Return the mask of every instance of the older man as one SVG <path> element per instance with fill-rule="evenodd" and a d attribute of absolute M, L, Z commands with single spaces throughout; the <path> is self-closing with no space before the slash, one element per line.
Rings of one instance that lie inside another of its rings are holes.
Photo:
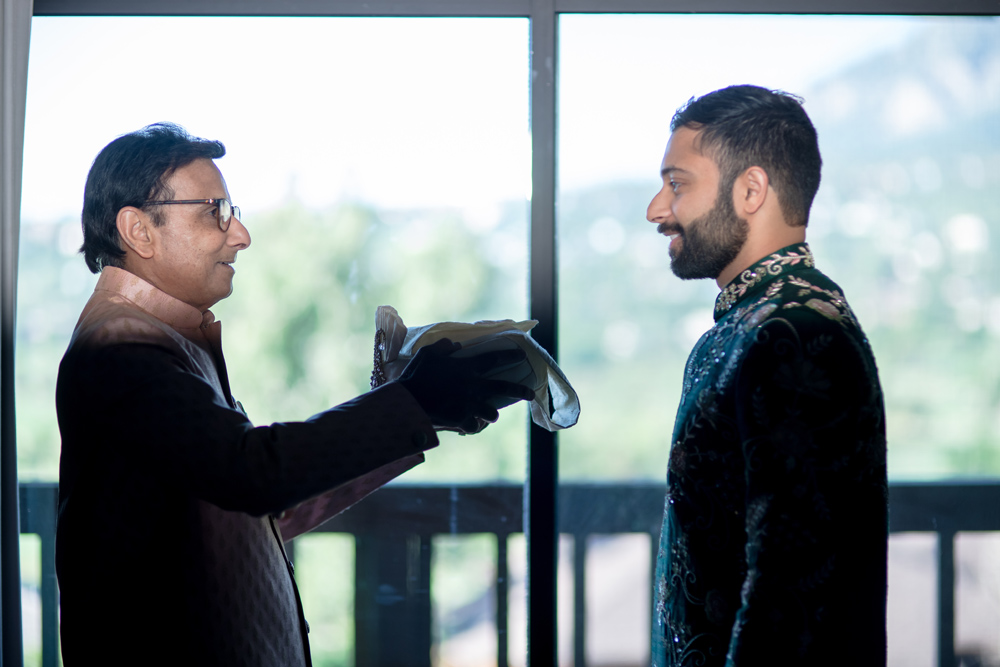
<path fill-rule="evenodd" d="M 815 130 L 797 98 L 753 86 L 733 86 L 692 101 L 676 113 L 661 169 L 663 187 L 649 204 L 647 217 L 669 241 L 672 271 L 682 279 L 713 278 L 722 290 L 715 303 L 715 326 L 698 341 L 688 362 L 669 455 L 665 509 L 655 580 L 655 615 L 652 633 L 652 661 L 655 666 L 868 666 L 885 664 L 887 510 L 886 451 L 883 402 L 872 351 L 840 288 L 817 269 L 804 237 L 810 207 L 819 184 L 821 162 Z"/>
<path fill-rule="evenodd" d="M 116 139 L 98 154 L 87 180 L 83 213 L 84 253 L 88 268 L 102 275 L 81 316 L 58 373 L 57 406 L 62 442 L 57 549 L 64 662 L 73 664 L 252 665 L 308 665 L 307 626 L 282 542 L 314 526 L 423 459 L 423 451 L 437 445 L 436 429 L 476 432 L 499 415 L 488 403 L 498 397 L 529 399 L 532 393 L 517 385 L 484 380 L 477 374 L 518 354 L 495 354 L 470 360 L 452 359 L 455 347 L 445 340 L 420 352 L 397 381 L 301 422 L 254 427 L 231 395 L 221 345 L 221 328 L 209 308 L 231 293 L 237 253 L 251 245 L 215 160 L 226 152 L 222 144 L 192 137 L 177 126 L 162 123 Z"/>

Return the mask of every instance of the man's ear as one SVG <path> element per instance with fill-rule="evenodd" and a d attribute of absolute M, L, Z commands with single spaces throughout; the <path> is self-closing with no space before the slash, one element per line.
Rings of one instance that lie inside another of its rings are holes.
<path fill-rule="evenodd" d="M 152 220 L 145 214 L 135 207 L 128 206 L 122 208 L 118 213 L 116 219 L 116 225 L 120 237 L 127 246 L 143 259 L 150 259 L 153 255 L 153 236 L 151 232 Z"/>
<path fill-rule="evenodd" d="M 736 180 L 734 187 L 734 205 L 737 213 L 742 217 L 753 215 L 763 206 L 769 194 L 769 179 L 765 170 L 758 166 L 752 166 L 742 173 Z"/>

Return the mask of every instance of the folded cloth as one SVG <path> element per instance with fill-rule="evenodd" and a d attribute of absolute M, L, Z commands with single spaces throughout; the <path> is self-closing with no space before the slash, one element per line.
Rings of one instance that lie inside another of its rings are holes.
<path fill-rule="evenodd" d="M 472 323 L 442 322 L 411 328 L 406 327 L 396 310 L 390 306 L 379 306 L 376 311 L 376 328 L 372 388 L 398 378 L 418 349 L 444 338 L 461 344 L 463 348 L 455 353 L 455 357 L 469 357 L 492 351 L 510 349 L 523 349 L 526 355 L 523 361 L 492 369 L 483 377 L 512 382 L 531 388 L 536 394 L 530 406 L 532 419 L 537 425 L 551 432 L 576 425 L 580 409 L 578 396 L 552 357 L 527 333 L 538 323 L 534 320 L 516 322 L 512 320 L 482 321 Z M 500 399 L 492 405 L 498 409 L 515 402 L 507 399 Z"/>

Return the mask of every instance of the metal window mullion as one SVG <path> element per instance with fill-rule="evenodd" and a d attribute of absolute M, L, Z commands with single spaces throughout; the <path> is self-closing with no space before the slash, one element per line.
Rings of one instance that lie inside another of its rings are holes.
<path fill-rule="evenodd" d="M 823 14 L 891 15 L 994 15 L 1000 12 L 998 4 L 979 0 L 815 0 L 806 3 L 800 0 L 556 0 L 555 8 L 558 13 L 633 13 L 766 14 L 810 15 Z"/>
<path fill-rule="evenodd" d="M 34 15 L 39 16 L 246 16 L 273 17 L 335 17 L 358 16 L 408 17 L 526 17 L 530 10 L 530 0 L 284 0 L 280 2 L 267 0 L 34 0 Z"/>
<path fill-rule="evenodd" d="M 0 576 L 2 595 L 2 650 L 0 664 L 15 667 L 23 664 L 21 610 L 19 500 L 15 419 L 15 348 L 17 269 L 27 74 L 31 18 L 31 0 L 6 0 L 0 4 L 0 137 L 0 555 Z"/>
<path fill-rule="evenodd" d="M 532 10 L 532 0 L 285 0 L 280 3 L 267 0 L 34 0 L 35 16 L 363 16 L 527 16 Z M 688 13 L 791 14 L 994 15 L 1000 13 L 997 3 L 983 0 L 820 0 L 804 3 L 800 0 L 556 0 L 551 4 L 555 13 Z"/>
<path fill-rule="evenodd" d="M 530 23 L 530 119 L 532 155 L 532 194 L 530 206 L 529 287 L 530 317 L 540 322 L 532 332 L 535 339 L 557 360 L 557 303 L 555 213 L 556 171 L 555 161 L 556 131 L 556 50 L 557 28 L 553 0 L 532 0 Z M 524 522 L 528 554 L 527 599 L 527 666 L 532 667 L 550 667 L 557 664 L 557 631 L 556 578 L 558 550 L 557 506 L 558 462 L 556 436 L 532 423 L 529 427 L 528 460 L 524 498 Z"/>

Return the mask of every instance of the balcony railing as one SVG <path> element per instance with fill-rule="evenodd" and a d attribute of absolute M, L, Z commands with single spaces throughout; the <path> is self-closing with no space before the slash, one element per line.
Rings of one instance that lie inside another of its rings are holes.
<path fill-rule="evenodd" d="M 349 533 L 355 536 L 355 664 L 359 667 L 382 665 L 431 665 L 431 539 L 437 535 L 495 534 L 497 665 L 507 666 L 508 571 L 507 538 L 523 531 L 522 487 L 514 485 L 468 486 L 395 486 L 386 487 L 319 528 L 319 532 Z M 890 532 L 934 532 L 937 536 L 937 667 L 957 667 L 955 652 L 955 535 L 960 532 L 1000 531 L 1000 480 L 924 483 L 890 484 Z M 660 529 L 664 492 L 662 484 L 561 484 L 559 491 L 559 531 L 574 538 L 573 572 L 574 586 L 573 633 L 575 667 L 585 667 L 587 538 L 591 535 L 648 533 L 653 564 Z M 41 543 L 42 660 L 44 667 L 58 665 L 58 595 L 54 563 L 57 486 L 49 483 L 25 483 L 20 488 L 21 532 L 39 534 Z"/>

